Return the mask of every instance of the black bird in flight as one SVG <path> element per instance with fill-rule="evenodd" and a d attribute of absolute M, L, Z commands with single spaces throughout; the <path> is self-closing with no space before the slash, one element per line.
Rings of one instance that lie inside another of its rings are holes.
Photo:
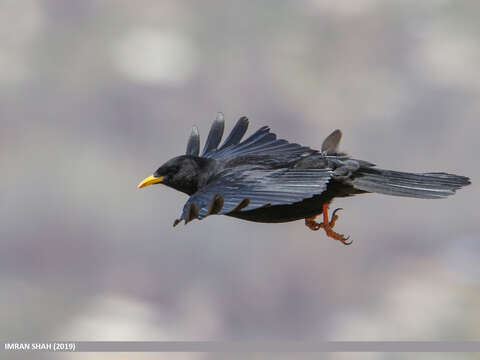
<path fill-rule="evenodd" d="M 340 130 L 335 130 L 324 140 L 320 151 L 281 139 L 277 139 L 267 126 L 262 127 L 245 140 L 241 141 L 247 130 L 249 121 L 245 116 L 239 119 L 223 144 L 219 147 L 224 130 L 224 117 L 220 112 L 210 129 L 203 151 L 200 156 L 200 140 L 197 128 L 193 127 L 185 154 L 169 160 L 139 184 L 138 188 L 161 183 L 189 195 L 180 218 L 173 223 L 175 227 L 182 219 L 187 223 L 194 219 L 202 219 L 212 214 L 226 215 L 250 221 L 269 223 L 278 223 L 304 219 L 306 226 L 313 230 L 324 229 L 327 236 L 349 245 L 348 238 L 333 230 L 340 209 L 334 210 L 329 221 L 328 210 L 329 204 L 334 198 L 374 192 L 389 195 L 430 199 L 442 198 L 454 194 L 457 189 L 470 184 L 469 178 L 441 172 L 411 173 L 380 169 L 370 162 L 352 158 L 337 150 L 342 134 Z M 323 222 L 319 223 L 314 220 L 323 213 Z"/>

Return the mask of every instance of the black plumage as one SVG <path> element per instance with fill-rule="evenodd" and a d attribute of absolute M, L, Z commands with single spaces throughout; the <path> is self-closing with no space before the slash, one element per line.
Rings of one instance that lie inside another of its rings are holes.
<path fill-rule="evenodd" d="M 444 197 L 454 194 L 456 190 L 471 183 L 467 177 L 438 172 L 417 174 L 380 169 L 370 162 L 354 159 L 337 150 L 342 134 L 340 130 L 336 130 L 325 139 L 319 151 L 278 138 L 265 125 L 245 140 L 241 141 L 248 128 L 248 120 L 245 116 L 239 119 L 224 143 L 220 146 L 224 130 L 224 115 L 219 113 L 210 130 L 201 157 L 199 131 L 194 127 L 188 142 L 186 154 L 172 159 L 160 167 L 153 175 L 142 182 L 139 187 L 161 182 L 166 185 L 190 195 L 179 218 L 174 225 L 183 220 L 187 223 L 194 219 L 201 219 L 214 214 L 225 215 L 256 222 L 276 223 L 304 219 L 311 229 L 324 228 L 328 235 L 345 243 L 346 238 L 332 231 L 337 216 L 335 212 L 328 222 L 327 208 L 332 199 L 370 192 L 401 196 L 431 199 Z M 324 222 L 320 224 L 314 221 L 315 216 L 324 213 Z"/>

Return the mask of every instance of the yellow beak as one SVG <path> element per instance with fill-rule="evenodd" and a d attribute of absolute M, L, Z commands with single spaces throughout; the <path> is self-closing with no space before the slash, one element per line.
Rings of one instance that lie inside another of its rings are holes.
<path fill-rule="evenodd" d="M 159 183 L 163 181 L 163 177 L 154 177 L 153 175 L 146 178 L 142 181 L 140 183 L 137 187 L 140 189 L 141 188 L 154 184 Z"/>

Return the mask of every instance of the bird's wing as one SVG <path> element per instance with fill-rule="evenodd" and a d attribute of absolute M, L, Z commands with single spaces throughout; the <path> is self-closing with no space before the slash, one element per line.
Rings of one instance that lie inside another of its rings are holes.
<path fill-rule="evenodd" d="M 295 143 L 291 143 L 282 139 L 278 139 L 275 134 L 270 132 L 270 128 L 267 126 L 262 127 L 245 140 L 241 141 L 247 130 L 249 122 L 245 116 L 239 119 L 223 144 L 219 146 L 223 135 L 224 127 L 224 117 L 220 112 L 211 127 L 201 156 L 209 158 L 218 159 L 238 156 L 251 155 L 279 155 L 286 160 L 294 160 L 309 155 L 317 153 L 318 151 Z M 190 140 L 195 146 L 189 146 L 189 148 L 196 148 L 198 133 L 191 136 Z M 193 152 L 187 150 L 187 153 L 193 154 Z"/>
<path fill-rule="evenodd" d="M 186 155 L 198 156 L 199 155 L 200 145 L 200 140 L 199 133 L 197 127 L 193 126 L 192 131 L 187 144 Z"/>
<path fill-rule="evenodd" d="M 323 153 L 329 154 L 333 154 L 338 153 L 338 149 L 342 134 L 341 130 L 337 129 L 336 129 L 323 141 L 321 149 Z"/>
<path fill-rule="evenodd" d="M 333 174 L 332 169 L 307 169 L 285 168 L 274 170 L 248 170 L 240 173 L 231 171 L 221 174 L 190 197 L 184 207 L 181 217 L 177 219 L 174 225 L 183 220 L 187 223 L 196 218 L 201 219 L 214 214 L 227 214 L 234 211 L 246 211 L 268 206 L 292 204 L 322 193 L 326 188 Z"/>

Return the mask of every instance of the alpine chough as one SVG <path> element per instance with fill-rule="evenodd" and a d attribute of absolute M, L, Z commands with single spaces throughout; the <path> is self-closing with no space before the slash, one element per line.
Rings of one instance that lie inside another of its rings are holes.
<path fill-rule="evenodd" d="M 379 193 L 389 195 L 429 199 L 443 198 L 454 194 L 457 189 L 470 184 L 469 178 L 442 172 L 411 173 L 380 169 L 370 162 L 352 158 L 338 149 L 342 133 L 337 128 L 323 142 L 320 151 L 281 139 L 271 132 L 268 126 L 262 127 L 242 142 L 249 123 L 247 117 L 241 117 L 221 146 L 220 144 L 224 130 L 224 117 L 220 112 L 210 129 L 203 151 L 200 156 L 200 140 L 198 130 L 194 126 L 187 145 L 186 154 L 169 160 L 139 184 L 138 188 L 160 183 L 190 195 L 180 217 L 174 223 L 174 227 L 182 220 L 187 223 L 194 219 L 202 219 L 213 214 L 230 216 L 250 221 L 269 223 L 278 223 L 304 219 L 306 226 L 312 230 L 324 229 L 327 236 L 349 245 L 348 238 L 333 230 L 340 209 L 334 210 L 329 221 L 328 210 L 330 202 L 337 197 L 346 197 L 363 193 Z M 314 220 L 323 213 L 323 222 L 319 223 Z"/>

